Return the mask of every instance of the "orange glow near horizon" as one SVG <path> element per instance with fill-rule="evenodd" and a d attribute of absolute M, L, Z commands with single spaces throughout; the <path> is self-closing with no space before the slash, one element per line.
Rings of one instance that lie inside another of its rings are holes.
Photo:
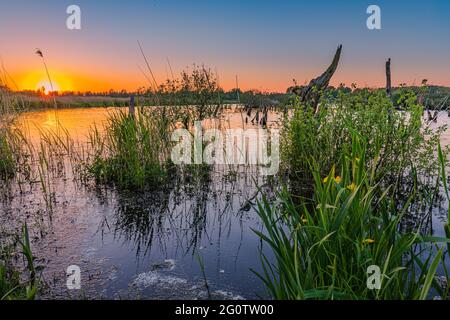
<path fill-rule="evenodd" d="M 114 52 L 100 56 L 95 50 L 90 51 L 86 50 L 81 53 L 75 50 L 63 50 L 58 48 L 53 50 L 49 49 L 45 51 L 48 69 L 55 91 L 94 92 L 94 93 L 125 90 L 133 92 L 142 87 L 148 88 L 148 81 L 141 71 L 148 72 L 140 55 L 134 56 L 127 60 L 121 58 L 125 53 L 118 54 Z M 205 63 L 205 66 L 217 71 L 219 78 L 220 85 L 226 92 L 236 87 L 236 73 L 238 76 L 239 88 L 244 91 L 256 89 L 265 92 L 286 92 L 287 88 L 293 85 L 293 78 L 300 85 L 308 84 L 310 80 L 316 77 L 327 68 L 332 57 L 334 49 L 321 57 L 320 61 L 307 57 L 298 61 L 292 66 L 287 66 L 283 63 L 268 64 L 263 68 L 259 65 L 266 62 L 253 61 L 246 64 L 234 64 L 227 60 L 217 61 L 218 67 L 213 64 Z M 31 49 L 24 48 L 17 54 L 10 53 L 2 56 L 5 68 L 13 80 L 9 83 L 9 87 L 14 90 L 36 90 L 44 87 L 46 93 L 52 90 L 44 67 L 40 58 L 34 54 Z M 336 87 L 342 82 L 349 86 L 354 82 L 359 87 L 383 87 L 385 83 L 384 61 L 381 57 L 377 63 L 366 64 L 360 61 L 355 62 L 344 56 L 330 84 Z M 409 62 L 401 59 L 395 59 L 393 66 L 393 86 L 403 83 L 420 85 L 423 78 L 429 79 L 429 84 L 450 86 L 450 81 L 448 77 L 443 71 L 443 67 L 435 66 L 435 62 L 424 64 L 418 64 L 411 68 Z M 150 62 L 156 81 L 160 84 L 165 82 L 167 78 L 171 78 L 165 58 L 155 57 Z M 174 77 L 178 79 L 182 70 L 192 70 L 191 58 L 171 58 L 171 65 Z M 83 54 L 82 58 L 78 58 L 77 54 Z"/>
<path fill-rule="evenodd" d="M 72 80 L 71 82 L 70 77 L 58 72 L 51 73 L 51 82 L 45 74 L 41 71 L 31 71 L 33 72 L 24 73 L 16 75 L 12 75 L 13 79 L 17 84 L 20 90 L 41 90 L 43 87 L 46 95 L 51 91 L 73 91 Z"/>
<path fill-rule="evenodd" d="M 57 72 L 50 70 L 50 74 L 53 86 L 53 91 L 64 92 L 70 91 L 79 92 L 107 92 L 112 89 L 118 91 L 124 89 L 131 92 L 143 87 L 148 87 L 146 80 L 142 78 L 139 74 L 134 75 L 121 73 L 103 74 L 97 76 L 85 75 L 75 75 L 68 73 Z M 293 85 L 292 79 L 285 79 L 281 77 L 261 76 L 259 71 L 254 74 L 248 74 L 242 75 L 239 79 L 239 86 L 242 91 L 251 90 L 259 90 L 263 92 L 286 92 L 287 88 Z M 47 94 L 52 90 L 52 86 L 44 71 L 31 71 L 10 75 L 17 86 L 9 85 L 14 90 L 30 90 L 34 91 L 44 89 L 44 93 Z M 354 82 L 360 87 L 384 87 L 384 74 L 373 75 L 369 84 L 362 80 L 360 75 L 359 78 L 360 81 L 348 80 L 358 78 L 351 72 L 344 72 L 339 70 L 331 81 L 330 85 L 337 86 L 341 83 L 349 86 Z M 220 79 L 220 86 L 226 91 L 230 90 L 235 88 L 235 75 L 231 74 L 219 75 Z M 308 72 L 303 79 L 298 78 L 296 82 L 300 85 L 306 84 L 316 75 L 312 72 Z M 401 78 L 394 78 L 394 87 L 404 82 L 410 85 L 416 85 L 420 82 L 409 81 Z M 158 83 L 164 83 L 166 77 L 155 73 Z M 450 85 L 444 81 L 430 81 L 430 84 L 443 85 Z"/>
<path fill-rule="evenodd" d="M 120 90 L 124 89 L 130 91 L 136 90 L 140 87 L 145 86 L 145 82 L 138 77 L 130 77 L 130 75 L 123 75 L 119 73 L 95 75 L 83 74 L 81 75 L 68 72 L 66 73 L 55 71 L 50 69 L 51 84 L 45 72 L 40 70 L 27 72 L 23 71 L 16 73 L 10 73 L 15 85 L 9 83 L 12 90 L 40 90 L 44 87 L 46 93 L 50 92 L 53 84 L 53 91 L 64 92 L 70 91 L 81 92 L 106 92 L 110 90 Z"/>
<path fill-rule="evenodd" d="M 131 92 L 143 87 L 148 87 L 148 82 L 137 67 L 133 68 L 128 68 L 121 66 L 114 68 L 107 68 L 100 65 L 92 67 L 91 62 L 83 62 L 87 64 L 67 64 L 63 61 L 58 59 L 48 66 L 54 91 L 64 92 L 68 91 L 83 92 L 107 92 L 112 89 L 118 91 L 124 89 Z M 253 89 L 265 92 L 286 92 L 287 88 L 293 85 L 292 79 L 296 78 L 298 85 L 308 84 L 309 80 L 317 76 L 327 65 L 327 61 L 305 69 L 279 72 L 275 67 L 262 70 L 250 65 L 244 72 L 238 73 L 240 89 L 244 91 Z M 10 87 L 15 90 L 39 90 L 44 86 L 46 95 L 52 89 L 45 70 L 41 65 L 39 60 L 31 60 L 32 55 L 27 61 L 22 60 L 22 65 L 13 65 L 9 72 L 15 84 L 10 83 Z M 374 70 L 363 70 L 356 71 L 344 62 L 339 67 L 330 84 L 334 86 L 344 83 L 348 86 L 355 82 L 358 87 L 383 87 L 385 80 L 384 70 L 382 67 Z M 394 87 L 404 82 L 410 85 L 419 85 L 425 71 L 414 72 L 396 71 L 393 80 Z M 235 72 L 226 66 L 219 71 L 220 86 L 226 91 L 233 89 L 236 85 Z M 160 65 L 155 62 L 154 73 L 158 83 L 164 83 L 167 76 Z M 446 77 L 429 77 L 429 84 L 444 85 L 450 85 Z M 174 68 L 175 78 L 183 68 Z M 292 77 L 286 74 L 292 72 Z"/>

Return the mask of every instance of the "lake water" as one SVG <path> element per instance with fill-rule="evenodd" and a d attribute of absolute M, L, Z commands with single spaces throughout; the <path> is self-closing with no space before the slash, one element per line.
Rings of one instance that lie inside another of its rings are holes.
<path fill-rule="evenodd" d="M 50 190 L 55 198 L 52 213 L 47 212 L 45 198 L 42 194 L 40 184 L 22 186 L 22 192 L 16 185 L 11 196 L 0 205 L 0 221 L 5 221 L 3 228 L 14 229 L 26 219 L 32 232 L 34 255 L 45 259 L 37 262 L 44 267 L 43 276 L 48 288 L 43 298 L 132 298 L 179 299 L 205 299 L 210 297 L 218 299 L 253 299 L 265 296 L 265 289 L 261 282 L 251 270 L 261 271 L 259 240 L 252 229 L 261 230 L 261 224 L 254 209 L 247 201 L 255 196 L 258 185 L 270 192 L 275 189 L 268 178 L 260 175 L 257 168 L 247 167 L 229 176 L 225 170 L 214 170 L 207 182 L 177 186 L 170 189 L 133 194 L 127 194 L 108 188 L 89 187 L 76 182 L 68 168 L 60 177 L 52 177 Z M 43 129 L 55 130 L 58 121 L 78 143 L 86 143 L 89 128 L 95 124 L 100 128 L 113 108 L 77 109 L 36 111 L 23 114 L 18 121 L 36 146 L 39 142 L 39 131 Z M 80 266 L 82 275 L 82 288 L 80 292 L 67 290 L 65 271 L 70 264 Z M 221 123 L 224 128 L 254 127 L 244 124 L 240 113 L 227 111 Z M 277 118 L 272 115 L 271 124 Z"/>
<path fill-rule="evenodd" d="M 163 190 L 130 194 L 78 183 L 68 169 L 66 173 L 50 179 L 54 200 L 53 210 L 50 215 L 39 183 L 13 187 L 12 194 L 0 203 L 0 222 L 3 230 L 14 230 L 26 219 L 31 230 L 34 255 L 41 259 L 36 262 L 45 267 L 42 274 L 47 288 L 42 298 L 108 298 L 127 299 L 131 298 L 158 299 L 255 299 L 267 296 L 264 286 L 252 271 L 261 272 L 260 250 L 261 242 L 252 229 L 261 230 L 262 226 L 256 212 L 246 200 L 255 198 L 258 185 L 270 194 L 277 190 L 277 185 L 272 179 L 259 175 L 257 168 L 247 167 L 232 175 L 223 170 L 213 170 L 211 177 L 207 182 L 177 186 Z M 36 111 L 23 114 L 18 121 L 26 128 L 31 139 L 37 144 L 39 140 L 39 128 L 56 129 L 57 119 L 73 138 L 81 144 L 86 143 L 88 130 L 94 123 L 100 128 L 111 109 L 103 108 Z M 70 264 L 81 267 L 81 291 L 67 291 L 65 271 Z M 245 125 L 239 112 L 227 111 L 221 122 L 228 128 L 252 128 L 251 124 Z M 436 234 L 442 235 L 443 208 L 436 208 L 432 225 Z M 450 124 L 446 113 L 441 113 L 437 124 Z M 450 145 L 450 133 L 446 132 L 442 139 L 444 145 Z M 270 114 L 269 125 L 276 125 L 277 116 Z M 271 252 L 265 252 L 271 260 Z"/>

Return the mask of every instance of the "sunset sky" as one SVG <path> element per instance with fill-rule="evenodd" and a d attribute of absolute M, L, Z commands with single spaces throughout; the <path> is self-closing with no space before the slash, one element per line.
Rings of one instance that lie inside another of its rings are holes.
<path fill-rule="evenodd" d="M 165 57 L 169 58 L 175 74 L 194 63 L 207 65 L 218 72 L 221 84 L 226 90 L 234 87 L 237 73 L 241 89 L 257 89 L 271 91 L 285 91 L 295 77 L 300 85 L 321 73 L 329 64 L 338 44 L 343 44 L 343 57 L 332 84 L 356 82 L 359 86 L 384 86 L 384 63 L 388 57 L 392 58 L 393 81 L 396 86 L 400 83 L 418 84 L 426 77 L 430 83 L 450 86 L 450 0 L 418 1 L 361 1 L 357 0 L 337 1 L 318 0 L 312 1 L 254 1 L 240 0 L 224 1 L 172 0 L 122 1 L 0 0 L 0 55 L 6 68 L 20 89 L 34 89 L 46 84 L 46 75 L 41 60 L 34 52 L 37 47 L 43 51 L 56 88 L 61 90 L 94 91 L 118 90 L 122 89 L 133 90 L 148 84 L 138 67 L 146 67 L 136 41 L 141 42 L 158 81 L 164 81 L 169 73 Z M 369 31 L 366 26 L 366 9 L 371 4 L 380 5 L 382 12 L 382 30 Z M 82 30 L 68 30 L 66 26 L 66 8 L 73 4 L 80 5 L 82 14 Z"/>

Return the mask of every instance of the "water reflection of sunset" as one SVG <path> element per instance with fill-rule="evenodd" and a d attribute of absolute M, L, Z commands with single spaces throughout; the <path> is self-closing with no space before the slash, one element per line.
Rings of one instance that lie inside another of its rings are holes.
<path fill-rule="evenodd" d="M 58 122 L 56 112 L 55 112 L 50 111 L 46 112 L 46 119 L 42 124 L 43 128 L 48 129 L 52 129 L 56 128 Z"/>
<path fill-rule="evenodd" d="M 87 109 L 54 109 L 34 111 L 29 112 L 24 114 L 18 119 L 18 123 L 21 127 L 26 129 L 31 140 L 38 143 L 41 135 L 40 130 L 50 131 L 55 132 L 58 128 L 58 123 L 71 137 L 76 139 L 81 142 L 86 142 L 87 140 L 89 129 L 95 125 L 101 133 L 108 114 L 117 110 L 117 108 L 91 108 Z"/>

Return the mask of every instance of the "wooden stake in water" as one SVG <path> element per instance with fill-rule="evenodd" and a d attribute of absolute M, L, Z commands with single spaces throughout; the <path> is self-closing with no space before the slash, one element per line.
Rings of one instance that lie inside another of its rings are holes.
<path fill-rule="evenodd" d="M 130 99 L 129 109 L 129 113 L 130 117 L 135 118 L 135 109 L 134 96 L 131 96 Z"/>
<path fill-rule="evenodd" d="M 239 88 L 238 81 L 238 77 L 236 74 L 236 83 L 237 99 L 239 105 L 240 103 L 240 97 Z"/>
<path fill-rule="evenodd" d="M 391 59 L 389 58 L 386 63 L 386 92 L 389 97 L 391 96 L 391 90 L 392 92 L 391 83 Z"/>

